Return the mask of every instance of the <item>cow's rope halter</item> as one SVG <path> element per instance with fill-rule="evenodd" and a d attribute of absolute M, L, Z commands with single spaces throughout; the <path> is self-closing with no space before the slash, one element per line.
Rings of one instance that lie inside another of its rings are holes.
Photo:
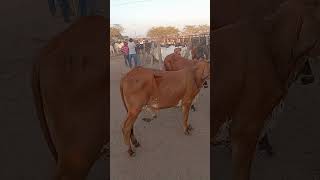
<path fill-rule="evenodd" d="M 204 82 L 209 78 L 210 74 L 210 73 L 204 77 L 201 77 L 199 85 L 196 79 L 195 80 L 197 88 L 200 89 L 202 88 Z M 203 68 L 202 71 L 201 75 L 203 75 L 205 70 L 205 68 Z"/>

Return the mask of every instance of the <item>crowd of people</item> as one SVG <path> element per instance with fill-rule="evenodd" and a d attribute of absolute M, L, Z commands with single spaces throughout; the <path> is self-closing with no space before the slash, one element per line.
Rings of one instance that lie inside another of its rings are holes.
<path fill-rule="evenodd" d="M 110 45 L 110 52 L 111 56 L 119 55 L 123 55 L 125 63 L 126 66 L 131 68 L 142 65 L 141 64 L 141 61 L 138 54 L 141 54 L 144 49 L 146 51 L 144 52 L 150 53 L 150 48 L 151 50 L 152 46 L 151 42 L 147 41 L 143 41 L 139 42 L 131 38 L 128 40 L 126 40 L 122 42 L 118 42 L 112 43 Z"/>
<path fill-rule="evenodd" d="M 124 58 L 124 62 L 126 66 L 131 68 L 142 65 L 140 57 L 142 57 L 141 54 L 145 53 L 154 55 L 156 59 L 158 59 L 156 55 L 157 53 L 157 43 L 153 41 L 147 40 L 140 40 L 140 41 L 129 38 L 129 40 L 114 42 L 110 44 L 110 52 L 111 56 L 115 56 L 122 55 Z M 160 43 L 162 57 L 162 61 L 168 53 L 172 50 L 176 48 L 182 48 L 182 56 L 188 59 L 198 58 L 203 57 L 204 54 L 206 58 L 209 58 L 208 53 L 209 49 L 206 41 L 192 42 L 195 47 L 191 46 L 186 42 L 180 42 L 170 41 L 170 43 Z M 187 52 L 189 50 L 194 55 L 189 56 Z M 204 44 L 201 47 L 200 44 Z"/>

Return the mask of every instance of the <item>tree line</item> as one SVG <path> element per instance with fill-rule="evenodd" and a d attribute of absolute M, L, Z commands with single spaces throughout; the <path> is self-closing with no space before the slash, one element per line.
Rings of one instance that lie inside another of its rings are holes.
<path fill-rule="evenodd" d="M 206 33 L 210 31 L 210 26 L 208 25 L 185 25 L 181 32 L 178 28 L 171 26 L 160 26 L 152 27 L 152 28 L 148 30 L 147 35 L 148 37 L 153 38 L 162 38 L 175 36 L 182 35 L 190 35 L 197 34 Z M 123 34 L 124 29 L 121 25 L 117 24 L 113 24 L 115 25 L 110 26 L 110 37 L 111 39 L 116 38 L 121 38 L 123 37 L 122 32 Z"/>

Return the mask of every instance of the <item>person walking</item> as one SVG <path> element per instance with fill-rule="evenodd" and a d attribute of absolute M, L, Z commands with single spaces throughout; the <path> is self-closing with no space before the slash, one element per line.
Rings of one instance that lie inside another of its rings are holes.
<path fill-rule="evenodd" d="M 130 68 L 132 68 L 132 58 L 134 59 L 135 67 L 138 66 L 140 66 L 140 62 L 136 52 L 136 44 L 134 43 L 132 38 L 130 38 L 129 41 L 128 45 L 129 51 L 129 57 L 128 55 L 129 61 L 128 60 Z"/>
<path fill-rule="evenodd" d="M 128 68 L 129 66 L 129 50 L 128 43 L 126 42 L 124 42 L 124 44 L 121 49 L 121 51 L 124 56 L 125 63 Z"/>
<path fill-rule="evenodd" d="M 114 48 L 112 44 L 110 44 L 110 52 L 111 56 L 114 56 L 115 52 Z"/>

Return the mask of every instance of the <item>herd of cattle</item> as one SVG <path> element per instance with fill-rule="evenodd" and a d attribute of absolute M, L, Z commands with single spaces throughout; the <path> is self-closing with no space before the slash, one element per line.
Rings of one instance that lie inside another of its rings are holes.
<path fill-rule="evenodd" d="M 137 45 L 136 50 L 140 57 L 143 61 L 150 61 L 150 64 L 153 64 L 157 62 L 164 61 L 165 57 L 168 55 L 173 53 L 175 48 L 181 48 L 181 53 L 180 51 L 181 56 L 187 59 L 195 59 L 204 58 L 209 60 L 210 58 L 210 45 L 205 42 L 190 42 L 189 46 L 187 43 L 177 43 L 164 46 L 161 45 L 154 41 L 145 41 L 145 42 L 135 44 Z M 121 47 L 124 45 L 123 42 L 116 42 L 111 44 L 110 45 L 110 55 L 113 56 L 122 55 L 121 51 Z M 157 47 L 160 46 L 160 48 Z"/>
<path fill-rule="evenodd" d="M 261 133 L 270 114 L 286 96 L 290 84 L 294 81 L 301 70 L 311 68 L 306 66 L 307 58 L 316 58 L 320 53 L 320 0 L 262 0 L 258 2 L 251 0 L 216 0 L 213 11 L 214 38 L 213 49 L 214 55 L 212 60 L 213 74 L 213 95 L 211 123 L 211 144 L 216 143 L 215 138 L 221 126 L 226 122 L 231 122 L 229 131 L 231 139 L 232 155 L 232 179 L 237 180 L 250 180 L 251 166 L 258 141 L 266 141 L 267 137 Z M 56 180 L 84 180 L 93 164 L 102 154 L 103 147 L 109 142 L 109 123 L 107 123 L 109 108 L 109 97 L 107 89 L 109 61 L 105 49 L 107 37 L 105 31 L 108 25 L 106 19 L 100 16 L 89 16 L 80 18 L 66 30 L 55 37 L 41 51 L 34 65 L 32 87 L 40 124 L 49 147 L 56 162 Z M 189 135 L 192 129 L 188 121 L 189 110 L 195 97 L 199 92 L 205 82 L 210 76 L 210 62 L 202 59 L 196 60 L 185 60 L 178 51 L 166 57 L 164 64 L 165 70 L 157 70 L 140 67 L 134 68 L 121 79 L 121 92 L 123 103 L 127 111 L 127 116 L 122 131 L 130 155 L 134 154 L 131 143 L 136 147 L 140 145 L 134 135 L 133 127 L 138 115 L 142 109 L 147 109 L 153 112 L 153 118 L 160 109 L 172 107 L 178 104 L 182 105 L 184 134 Z"/>
<path fill-rule="evenodd" d="M 109 125 L 108 121 L 109 103 L 109 97 L 107 89 L 109 61 L 105 48 L 107 21 L 101 16 L 89 16 L 80 18 L 67 29 L 55 37 L 43 48 L 34 64 L 33 72 L 32 87 L 36 108 L 41 127 L 49 148 L 56 162 L 55 180 L 85 180 L 94 162 L 106 152 L 104 148 L 109 142 Z M 140 111 L 147 108 L 154 113 L 161 109 L 176 106 L 181 103 L 183 114 L 184 134 L 189 135 L 192 129 L 188 121 L 189 111 L 194 99 L 210 75 L 210 62 L 203 59 L 191 60 L 183 58 L 179 48 L 172 54 L 165 58 L 166 70 L 158 70 L 141 67 L 137 67 L 128 72 L 121 80 L 121 95 L 128 114 L 123 126 L 124 141 L 129 147 L 128 151 L 130 155 L 134 154 L 131 143 L 136 147 L 140 145 L 134 135 L 133 126 Z"/>
<path fill-rule="evenodd" d="M 308 58 L 315 58 L 320 55 L 319 45 L 320 31 L 320 0 L 262 0 L 258 1 L 250 0 L 215 0 L 213 7 L 213 23 L 214 29 L 213 34 L 214 38 L 213 49 L 214 54 L 213 59 L 213 100 L 212 104 L 213 108 L 211 124 L 212 135 L 211 140 L 213 145 L 220 126 L 231 119 L 230 130 L 232 153 L 232 180 L 250 180 L 251 166 L 257 143 L 268 117 L 272 112 L 286 96 L 288 88 L 305 65 Z M 311 82 L 313 78 L 307 78 L 305 83 Z"/>

